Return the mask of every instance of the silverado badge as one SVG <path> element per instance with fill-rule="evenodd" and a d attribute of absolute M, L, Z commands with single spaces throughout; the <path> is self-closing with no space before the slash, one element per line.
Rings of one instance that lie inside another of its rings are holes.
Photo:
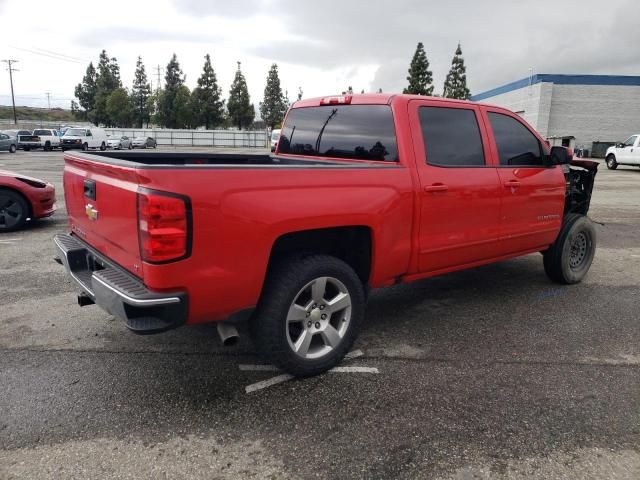
<path fill-rule="evenodd" d="M 92 204 L 88 203 L 85 208 L 85 212 L 90 221 L 96 221 L 98 218 L 98 210 L 94 208 Z"/>

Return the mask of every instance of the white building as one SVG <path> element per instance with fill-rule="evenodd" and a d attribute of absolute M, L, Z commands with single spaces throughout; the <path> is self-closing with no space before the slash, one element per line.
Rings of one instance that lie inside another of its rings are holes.
<path fill-rule="evenodd" d="M 534 74 L 530 77 L 472 96 L 471 100 L 505 107 L 519 114 L 553 145 L 563 145 L 575 148 L 582 148 L 597 156 L 604 156 L 604 149 L 613 143 L 623 141 L 632 134 L 640 132 L 640 76 L 581 75 Z"/>

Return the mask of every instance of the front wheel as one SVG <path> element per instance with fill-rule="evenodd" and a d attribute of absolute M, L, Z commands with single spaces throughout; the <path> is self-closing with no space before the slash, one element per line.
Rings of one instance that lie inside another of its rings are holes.
<path fill-rule="evenodd" d="M 617 161 L 614 155 L 612 154 L 611 154 L 606 157 L 606 164 L 608 169 L 613 170 L 617 169 L 618 165 Z"/>
<path fill-rule="evenodd" d="M 134 149 L 133 148 L 132 144 L 130 143 L 129 142 L 128 149 L 130 150 Z"/>
<path fill-rule="evenodd" d="M 0 189 L 0 232 L 8 232 L 17 230 L 24 226 L 29 214 L 29 206 L 23 197 L 14 191 L 6 189 Z"/>
<path fill-rule="evenodd" d="M 271 363 L 294 376 L 305 377 L 319 374 L 330 369 L 339 363 L 352 346 L 364 317 L 365 297 L 363 285 L 354 270 L 342 260 L 327 255 L 315 255 L 302 258 L 288 258 L 276 264 L 269 272 L 259 304 L 251 323 L 251 335 L 256 346 Z"/>
<path fill-rule="evenodd" d="M 555 242 L 544 254 L 543 260 L 545 271 L 550 279 L 559 283 L 568 284 L 574 284 L 580 282 L 586 275 L 594 258 L 596 246 L 596 232 L 592 222 L 586 215 L 568 214 Z"/>
<path fill-rule="evenodd" d="M 82 150 L 84 151 L 88 151 L 88 147 L 89 148 L 87 143 L 84 143 L 82 146 Z"/>
<path fill-rule="evenodd" d="M 106 145 L 103 141 L 100 147 L 100 150 L 103 151 L 107 150 L 106 149 Z"/>

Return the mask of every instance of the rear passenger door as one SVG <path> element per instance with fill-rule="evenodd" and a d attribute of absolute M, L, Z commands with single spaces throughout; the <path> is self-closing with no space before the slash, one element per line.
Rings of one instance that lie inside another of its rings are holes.
<path fill-rule="evenodd" d="M 560 166 L 545 167 L 545 157 L 547 153 L 541 141 L 519 117 L 506 111 L 486 107 L 486 123 L 492 134 L 492 153 L 499 164 L 498 170 L 501 184 L 501 223 L 500 244 L 505 255 L 545 248 L 554 241 L 562 222 L 566 186 L 563 172 Z"/>
<path fill-rule="evenodd" d="M 420 183 L 418 196 L 420 212 L 418 269 L 422 272 L 435 272 L 465 265 L 495 257 L 500 225 L 500 196 L 501 190 L 497 169 L 490 162 L 491 157 L 484 126 L 479 115 L 479 108 L 471 104 L 459 104 L 426 99 L 409 101 L 409 110 L 417 169 Z"/>

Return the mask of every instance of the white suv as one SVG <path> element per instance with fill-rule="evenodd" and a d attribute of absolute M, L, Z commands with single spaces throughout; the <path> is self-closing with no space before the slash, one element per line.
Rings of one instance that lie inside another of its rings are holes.
<path fill-rule="evenodd" d="M 614 170 L 620 165 L 627 165 L 640 166 L 640 134 L 635 134 L 630 137 L 624 142 L 608 148 L 605 156 L 607 167 L 612 170 Z"/>

